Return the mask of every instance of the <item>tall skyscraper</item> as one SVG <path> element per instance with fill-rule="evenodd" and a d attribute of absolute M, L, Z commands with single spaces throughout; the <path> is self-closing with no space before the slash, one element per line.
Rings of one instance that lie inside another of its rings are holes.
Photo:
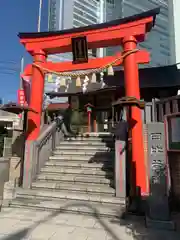
<path fill-rule="evenodd" d="M 168 0 L 125 0 L 117 1 L 119 0 L 114 0 L 114 5 L 115 5 L 114 9 L 113 14 L 110 20 L 131 16 L 137 14 L 141 12 L 150 10 L 157 7 L 160 7 L 160 13 L 157 17 L 155 26 L 152 30 L 148 35 L 147 40 L 140 45 L 140 47 L 145 48 L 151 53 L 151 62 L 147 65 L 143 65 L 140 67 L 155 67 L 169 65 L 171 64 L 171 52 L 170 41 L 171 43 L 169 20 L 169 9 Z M 106 54 L 110 55 L 113 54 L 113 49 L 109 49 Z"/>
<path fill-rule="evenodd" d="M 151 60 L 150 64 L 144 66 L 147 67 L 151 67 L 162 66 L 171 64 L 170 40 L 169 27 L 169 11 L 168 0 L 49 0 L 49 31 L 53 31 L 58 30 L 95 24 L 129 16 L 161 6 L 161 13 L 157 16 L 156 25 L 148 36 L 147 40 L 140 45 L 140 47 L 145 48 L 151 53 Z M 92 53 L 93 56 L 97 56 L 112 55 L 117 50 L 117 46 L 116 48 L 99 49 Z M 56 61 L 65 61 L 72 58 L 70 53 L 51 57 L 51 60 Z M 45 90 L 51 90 L 47 88 Z"/>
<path fill-rule="evenodd" d="M 171 43 L 170 45 L 171 49 L 171 62 L 172 64 L 176 64 L 178 69 L 180 69 L 180 29 L 179 31 L 180 16 L 179 12 L 180 6 L 180 1 L 178 0 L 168 0 L 169 2 L 169 15 L 170 31 L 169 31 Z"/>
<path fill-rule="evenodd" d="M 160 12 L 160 13 L 157 17 L 155 26 L 149 34 L 147 40 L 139 46 L 146 48 L 151 54 L 151 61 L 149 65 L 148 66 L 152 67 L 168 65 L 171 64 L 170 59 L 171 52 L 170 51 L 170 47 L 169 14 L 169 9 L 168 0 L 145 0 L 141 1 L 137 0 L 123 0 L 122 7 L 122 16 L 124 17 L 136 14 L 143 11 L 149 10 L 156 7 L 161 7 Z"/>
<path fill-rule="evenodd" d="M 49 0 L 49 30 L 51 31 L 53 30 L 68 29 L 68 28 L 84 26 L 98 23 L 101 18 L 103 22 L 102 16 L 100 16 L 100 8 L 101 10 L 103 15 L 105 15 L 103 9 L 105 7 L 104 0 L 53 0 Z"/>

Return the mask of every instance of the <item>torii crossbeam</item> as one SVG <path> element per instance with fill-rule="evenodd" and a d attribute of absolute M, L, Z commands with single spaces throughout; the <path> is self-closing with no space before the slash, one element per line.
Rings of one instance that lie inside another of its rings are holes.
<path fill-rule="evenodd" d="M 146 33 L 149 32 L 154 25 L 156 16 L 160 10 L 159 8 L 130 17 L 117 20 L 111 22 L 73 29 L 54 32 L 28 33 L 19 33 L 20 42 L 24 45 L 26 49 L 33 57 L 33 64 L 29 65 L 25 68 L 24 75 L 28 75 L 32 76 L 30 106 L 35 112 L 28 112 L 28 140 L 36 140 L 40 132 L 42 105 L 44 89 L 44 77 L 46 72 L 70 72 L 76 70 L 84 70 L 98 68 L 107 63 L 113 61 L 116 56 L 88 60 L 88 63 L 78 64 L 74 64 L 71 62 L 57 63 L 47 62 L 46 58 L 48 54 L 54 54 L 70 52 L 72 51 L 71 42 L 72 38 L 86 36 L 89 50 L 90 49 L 100 48 L 114 46 L 123 46 L 123 54 L 130 53 L 116 63 L 116 65 L 124 64 L 124 73 L 126 96 L 140 99 L 140 92 L 138 70 L 138 64 L 147 63 L 150 61 L 149 53 L 143 50 L 135 51 L 137 48 L 137 43 L 145 40 Z M 143 138 L 143 128 L 141 110 L 134 105 L 131 110 L 131 118 L 137 123 L 133 126 L 132 133 L 132 160 L 135 164 L 136 168 L 136 186 L 139 186 L 142 194 L 146 194 L 147 190 L 146 171 L 144 159 Z"/>

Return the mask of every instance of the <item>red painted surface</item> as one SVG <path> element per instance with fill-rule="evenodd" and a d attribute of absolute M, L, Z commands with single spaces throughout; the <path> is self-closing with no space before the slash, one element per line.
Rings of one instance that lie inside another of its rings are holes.
<path fill-rule="evenodd" d="M 136 122 L 132 128 L 132 159 L 135 163 L 136 171 L 136 186 L 140 187 L 141 189 L 141 193 L 143 194 L 147 192 L 146 177 L 146 171 L 144 155 L 143 138 L 143 127 L 141 110 L 138 108 L 134 106 L 131 110 L 131 118 L 133 122 Z M 124 63 L 124 74 L 125 82 L 126 96 L 130 96 L 135 97 L 140 100 L 139 74 L 138 71 L 138 64 L 136 61 L 135 55 L 133 53 L 131 54 L 125 58 Z M 123 39 L 123 45 L 124 51 L 128 51 L 131 50 L 136 49 L 137 45 L 137 43 L 136 39 L 132 36 L 128 36 Z"/>
<path fill-rule="evenodd" d="M 48 54 L 63 53 L 72 51 L 71 42 L 71 38 L 83 36 L 87 36 L 88 46 L 89 49 L 104 47 L 116 46 L 120 45 L 121 41 L 124 36 L 132 35 L 136 37 L 139 41 L 143 41 L 145 36 L 146 28 L 147 24 L 153 23 L 153 16 L 151 17 L 146 17 L 140 20 L 111 27 L 106 27 L 103 29 L 90 30 L 82 32 L 77 33 L 65 34 L 66 35 L 61 34 L 57 36 L 30 38 L 21 39 L 20 41 L 25 45 L 26 49 L 29 53 L 33 55 L 33 52 L 41 49 Z"/>
<path fill-rule="evenodd" d="M 96 116 L 94 116 L 93 124 L 94 132 L 97 132 L 97 123 Z"/>
<path fill-rule="evenodd" d="M 17 93 L 18 93 L 18 104 L 21 104 L 19 105 L 24 106 L 25 102 L 25 94 L 23 89 L 19 89 Z M 19 118 L 23 117 L 22 116 L 22 114 L 19 114 Z"/>
<path fill-rule="evenodd" d="M 86 110 L 88 115 L 88 132 L 91 132 L 91 123 L 92 111 L 94 107 L 92 104 L 89 103 L 85 105 Z"/>
<path fill-rule="evenodd" d="M 28 115 L 28 132 L 27 139 L 30 140 L 36 140 L 39 135 L 40 131 L 41 120 L 42 108 L 43 99 L 44 89 L 44 75 L 40 69 L 34 66 L 33 65 L 32 74 L 31 92 L 30 103 L 30 108 L 31 108 L 37 112 L 38 113 L 30 112 L 29 110 Z M 34 54 L 34 62 L 38 64 L 41 62 L 43 62 L 46 60 L 46 56 L 43 51 L 39 51 Z"/>
<path fill-rule="evenodd" d="M 88 131 L 90 134 L 91 130 L 91 112 L 89 111 L 87 112 L 88 116 Z"/>
<path fill-rule="evenodd" d="M 19 105 L 24 106 L 25 102 L 25 94 L 23 89 L 19 89 L 18 92 L 18 104 L 21 104 Z"/>
<path fill-rule="evenodd" d="M 59 72 L 67 72 L 76 71 L 99 68 L 108 64 L 108 63 L 112 62 L 116 59 L 121 57 L 123 55 L 120 53 L 116 54 L 118 55 L 108 57 L 92 59 L 89 59 L 88 63 L 78 64 L 74 64 L 71 62 L 66 61 L 68 62 L 55 63 L 51 62 L 39 63 L 38 65 L 42 67 L 43 68 L 48 69 L 52 71 Z M 148 63 L 150 58 L 149 54 L 147 51 L 141 50 L 135 53 L 136 61 L 136 62 L 141 63 Z M 28 64 L 25 69 L 23 75 L 22 73 L 22 77 L 27 76 L 31 76 L 32 72 L 32 65 L 30 64 Z M 123 63 L 122 59 L 119 59 L 114 65 L 115 67 Z M 47 73 L 47 71 L 44 71 L 44 73 Z"/>

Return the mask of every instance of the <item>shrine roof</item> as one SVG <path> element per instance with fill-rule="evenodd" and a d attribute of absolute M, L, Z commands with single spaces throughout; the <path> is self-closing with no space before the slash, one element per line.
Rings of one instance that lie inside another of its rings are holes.
<path fill-rule="evenodd" d="M 66 103 L 50 103 L 47 108 L 48 111 L 52 111 L 60 109 L 64 110 L 68 108 L 69 104 L 70 103 L 64 102 Z"/>
<path fill-rule="evenodd" d="M 140 20 L 144 18 L 153 17 L 153 24 L 148 24 L 147 29 L 147 31 L 150 31 L 153 26 L 154 26 L 156 18 L 156 15 L 160 13 L 160 8 L 156 8 L 151 10 L 143 12 L 142 13 L 127 17 L 115 20 L 112 21 L 99 24 L 88 25 L 88 26 L 76 28 L 67 29 L 59 31 L 38 32 L 32 32 L 28 33 L 28 32 L 19 33 L 18 36 L 19 38 L 23 39 L 34 38 L 51 37 L 61 35 L 69 34 L 74 33 L 78 33 L 90 30 L 96 30 L 110 27 L 117 26 L 123 24 L 129 23 L 131 22 Z"/>
<path fill-rule="evenodd" d="M 45 93 L 51 97 L 49 98 L 58 97 L 62 97 L 77 96 L 84 95 L 82 96 L 96 95 L 98 94 L 107 92 L 112 91 L 116 91 L 117 87 L 115 86 L 108 87 L 107 85 L 107 87 L 100 89 L 93 89 L 84 93 L 81 90 L 76 92 L 77 91 L 73 92 L 51 92 Z"/>

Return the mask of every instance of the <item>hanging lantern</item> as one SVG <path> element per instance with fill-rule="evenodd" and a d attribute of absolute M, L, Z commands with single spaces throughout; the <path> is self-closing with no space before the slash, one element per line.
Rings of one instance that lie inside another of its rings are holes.
<path fill-rule="evenodd" d="M 96 75 L 95 73 L 92 74 L 91 83 L 96 83 L 97 82 Z"/>
<path fill-rule="evenodd" d="M 65 88 L 66 84 L 66 80 L 63 76 L 60 80 L 60 86 L 64 86 Z"/>
<path fill-rule="evenodd" d="M 53 79 L 53 75 L 52 74 L 48 74 L 47 79 L 48 84 L 49 83 L 53 83 L 54 82 Z"/>
<path fill-rule="evenodd" d="M 114 76 L 114 71 L 112 65 L 110 65 L 107 70 L 108 77 L 109 76 Z"/>
<path fill-rule="evenodd" d="M 76 80 L 76 87 L 81 87 L 81 80 L 79 76 L 78 76 Z"/>

